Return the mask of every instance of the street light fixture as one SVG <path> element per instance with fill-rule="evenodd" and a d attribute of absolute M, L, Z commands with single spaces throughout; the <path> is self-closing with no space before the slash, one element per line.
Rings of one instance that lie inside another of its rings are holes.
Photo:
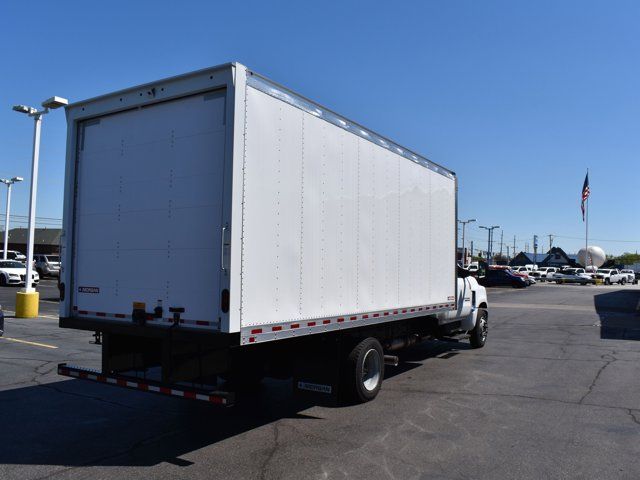
<path fill-rule="evenodd" d="M 42 102 L 43 109 L 39 110 L 33 107 L 22 105 L 14 105 L 13 110 L 27 115 L 34 118 L 34 129 L 30 193 L 28 227 L 28 235 L 26 268 L 25 287 L 22 292 L 18 292 L 16 303 L 16 316 L 22 318 L 37 316 L 38 312 L 38 294 L 34 290 L 32 285 L 34 237 L 35 229 L 35 216 L 39 158 L 40 136 L 42 117 L 52 109 L 56 109 L 68 105 L 68 100 L 61 97 L 54 96 Z"/>
<path fill-rule="evenodd" d="M 7 195 L 5 217 L 4 239 L 3 250 L 3 260 L 7 260 L 8 243 L 9 223 L 10 213 L 11 191 L 12 184 L 23 181 L 23 177 L 14 177 L 10 179 L 0 179 L 0 183 L 7 185 Z"/>
<path fill-rule="evenodd" d="M 478 221 L 475 219 L 469 219 L 465 221 L 459 220 L 457 221 L 462 224 L 462 263 L 464 268 L 466 256 L 465 243 L 465 230 L 466 224 Z"/>

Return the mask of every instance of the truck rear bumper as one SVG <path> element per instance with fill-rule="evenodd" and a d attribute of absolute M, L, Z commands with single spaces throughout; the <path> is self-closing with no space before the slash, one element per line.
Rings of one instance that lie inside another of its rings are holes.
<path fill-rule="evenodd" d="M 212 346 L 227 347 L 239 344 L 240 333 L 222 333 L 216 330 L 192 329 L 178 326 L 151 324 L 140 325 L 129 320 L 118 321 L 80 317 L 60 317 L 59 322 L 60 328 L 66 328 L 140 337 L 161 339 L 170 336 L 172 340 L 183 341 L 192 341 Z"/>
<path fill-rule="evenodd" d="M 64 376 L 92 381 L 105 384 L 177 397 L 203 401 L 219 405 L 230 406 L 234 403 L 234 396 L 232 392 L 216 391 L 210 391 L 201 389 L 189 388 L 185 386 L 172 384 L 168 385 L 151 380 L 120 374 L 105 374 L 96 370 L 80 367 L 68 365 L 67 363 L 62 363 L 58 365 L 58 374 Z"/>

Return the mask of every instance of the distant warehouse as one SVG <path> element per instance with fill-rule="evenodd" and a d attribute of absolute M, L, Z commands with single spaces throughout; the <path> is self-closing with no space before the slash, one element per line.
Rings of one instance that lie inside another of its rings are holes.
<path fill-rule="evenodd" d="M 62 228 L 35 228 L 34 253 L 39 254 L 59 254 L 60 237 L 62 232 Z M 9 230 L 8 250 L 16 250 L 26 254 L 27 246 L 28 228 L 15 228 Z M 3 248 L 3 234 L 0 237 L 0 244 Z"/>

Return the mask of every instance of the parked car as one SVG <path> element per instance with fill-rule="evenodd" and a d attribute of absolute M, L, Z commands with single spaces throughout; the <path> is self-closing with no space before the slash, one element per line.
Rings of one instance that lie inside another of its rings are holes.
<path fill-rule="evenodd" d="M 23 263 L 13 260 L 0 260 L 0 286 L 16 285 L 18 286 L 25 285 L 26 267 Z M 36 272 L 32 272 L 32 286 L 39 284 L 39 274 Z"/>
<path fill-rule="evenodd" d="M 25 255 L 18 251 L 12 250 L 8 250 L 7 253 L 7 260 L 15 260 L 21 262 L 25 262 L 26 260 L 26 255 Z"/>
<path fill-rule="evenodd" d="M 518 275 L 507 269 L 488 269 L 484 277 L 479 277 L 478 282 L 485 287 L 504 286 L 511 286 L 515 288 L 523 288 L 529 285 L 523 276 Z"/>
<path fill-rule="evenodd" d="M 60 273 L 60 259 L 59 255 L 34 255 L 35 267 L 41 278 L 42 277 L 47 276 L 51 276 L 58 277 Z"/>
<path fill-rule="evenodd" d="M 558 272 L 560 270 L 556 267 L 540 267 L 537 271 L 539 274 L 539 279 L 542 281 L 551 281 L 554 273 Z"/>
<path fill-rule="evenodd" d="M 634 271 L 630 269 L 624 269 L 619 272 L 622 274 L 626 274 L 627 276 L 627 282 L 630 283 L 635 284 L 635 280 L 636 276 Z"/>
<path fill-rule="evenodd" d="M 536 279 L 532 275 L 534 272 L 527 269 L 527 267 L 504 267 L 511 271 L 514 275 L 522 277 L 525 281 L 528 286 L 537 283 Z"/>
<path fill-rule="evenodd" d="M 510 267 L 512 271 L 517 272 L 523 273 L 527 273 L 533 271 L 533 270 L 531 267 L 527 266 L 514 266 Z"/>
<path fill-rule="evenodd" d="M 603 281 L 605 285 L 608 285 L 616 283 L 621 284 L 627 284 L 627 278 L 626 274 L 622 274 L 616 269 L 598 269 L 594 276 L 595 279 Z"/>
<path fill-rule="evenodd" d="M 593 277 L 582 268 L 569 268 L 553 274 L 552 278 L 557 284 L 568 283 L 576 283 L 584 285 L 589 284 L 595 284 Z"/>
<path fill-rule="evenodd" d="M 528 274 L 529 278 L 533 279 L 537 282 L 538 281 L 543 281 L 541 272 L 536 270 L 537 271 L 528 272 Z"/>

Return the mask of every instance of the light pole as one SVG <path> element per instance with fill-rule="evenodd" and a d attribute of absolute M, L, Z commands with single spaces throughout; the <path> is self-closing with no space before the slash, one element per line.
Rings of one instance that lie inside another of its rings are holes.
<path fill-rule="evenodd" d="M 478 221 L 475 219 L 469 219 L 465 221 L 459 220 L 458 221 L 461 225 L 462 223 L 462 262 L 463 268 L 465 265 L 466 256 L 465 247 L 465 230 L 466 224 Z"/>
<path fill-rule="evenodd" d="M 493 230 L 501 227 L 499 226 L 493 226 L 489 227 L 485 226 L 478 227 L 484 229 L 488 231 L 488 241 L 487 256 L 487 260 L 488 264 L 491 258 L 491 255 L 493 235 Z"/>
<path fill-rule="evenodd" d="M 17 105 L 13 107 L 13 110 L 27 115 L 34 118 L 34 129 L 29 207 L 28 228 L 28 236 L 26 266 L 25 288 L 20 292 L 17 293 L 16 302 L 16 317 L 24 318 L 37 317 L 39 297 L 38 293 L 34 291 L 32 278 L 33 272 L 33 257 L 35 226 L 35 218 L 39 155 L 41 123 L 43 115 L 48 114 L 50 109 L 56 109 L 67 105 L 69 101 L 60 97 L 54 96 L 42 102 L 42 110 L 23 105 Z"/>
<path fill-rule="evenodd" d="M 3 260 L 7 260 L 8 241 L 9 225 L 10 212 L 11 190 L 12 184 L 23 181 L 23 177 L 14 177 L 10 179 L 0 179 L 0 183 L 4 183 L 7 187 L 7 196 L 6 205 L 5 222 L 4 241 L 3 250 Z"/>

